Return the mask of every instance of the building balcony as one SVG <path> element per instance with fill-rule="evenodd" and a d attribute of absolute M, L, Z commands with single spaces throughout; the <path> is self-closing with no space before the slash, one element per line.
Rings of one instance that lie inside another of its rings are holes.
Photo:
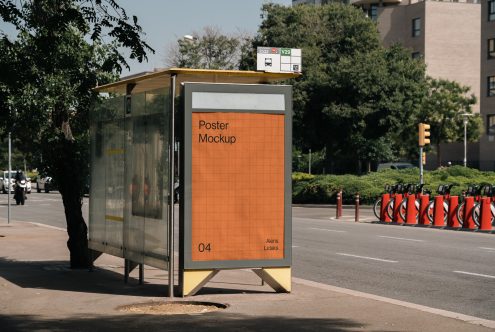
<path fill-rule="evenodd" d="M 349 4 L 358 6 L 362 5 L 379 4 L 399 4 L 403 1 L 401 0 L 350 0 L 349 3 Z"/>

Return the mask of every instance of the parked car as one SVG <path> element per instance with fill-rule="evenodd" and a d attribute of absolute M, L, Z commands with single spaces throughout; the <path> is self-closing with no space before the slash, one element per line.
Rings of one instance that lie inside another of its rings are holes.
<path fill-rule="evenodd" d="M 388 163 L 380 163 L 377 168 L 377 172 L 378 171 L 385 169 L 397 169 L 395 170 L 401 169 L 414 168 L 415 166 L 410 163 L 404 162 L 390 162 Z"/>
<path fill-rule="evenodd" d="M 8 171 L 4 171 L 2 175 L 2 177 L 0 177 L 0 186 L 2 193 L 6 194 L 7 192 L 8 183 L 9 177 Z M 14 191 L 15 178 L 16 172 L 12 170 L 11 175 L 11 179 L 10 192 L 13 193 Z M 26 178 L 26 191 L 29 195 L 30 194 L 32 189 L 31 179 L 30 178 Z"/>
<path fill-rule="evenodd" d="M 8 189 L 10 186 L 10 193 L 12 193 L 14 192 L 14 188 L 15 178 L 16 171 L 11 171 L 11 182 L 9 186 L 9 171 L 3 171 L 0 184 L 2 193 L 6 194 L 8 191 L 7 187 Z"/>
<path fill-rule="evenodd" d="M 38 176 L 37 181 L 37 192 L 40 193 L 43 189 L 45 193 L 49 193 L 49 192 L 52 188 L 52 184 L 53 182 L 51 177 L 47 176 L 42 176 L 44 177 Z"/>
<path fill-rule="evenodd" d="M 27 194 L 31 194 L 32 188 L 31 178 L 27 177 L 29 178 L 26 178 L 26 192 Z"/>

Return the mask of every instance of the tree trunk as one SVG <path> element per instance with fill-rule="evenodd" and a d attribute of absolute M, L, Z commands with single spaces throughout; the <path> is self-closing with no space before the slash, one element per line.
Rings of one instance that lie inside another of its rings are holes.
<path fill-rule="evenodd" d="M 88 230 L 82 215 L 82 201 L 79 195 L 73 191 L 64 193 L 62 197 L 63 201 L 67 225 L 67 229 L 69 237 L 67 244 L 70 254 L 70 267 L 74 269 L 77 268 L 89 268 L 89 256 L 87 230 Z"/>
<path fill-rule="evenodd" d="M 437 156 L 437 168 L 441 167 L 442 158 L 441 157 L 441 152 L 440 143 L 438 143 L 436 144 Z"/>
<path fill-rule="evenodd" d="M 78 146 L 76 143 L 63 139 L 56 146 L 63 157 L 56 162 L 57 184 L 62 197 L 66 219 L 68 236 L 67 246 L 70 253 L 70 267 L 74 269 L 81 268 L 89 268 L 88 229 L 82 214 L 82 197 L 83 179 L 82 164 L 85 163 L 78 158 Z"/>

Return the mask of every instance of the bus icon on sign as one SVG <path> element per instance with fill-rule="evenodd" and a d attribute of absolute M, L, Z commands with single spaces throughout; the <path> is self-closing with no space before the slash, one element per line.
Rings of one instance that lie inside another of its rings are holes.
<path fill-rule="evenodd" d="M 270 67 L 272 67 L 272 58 L 265 58 L 265 66 Z"/>

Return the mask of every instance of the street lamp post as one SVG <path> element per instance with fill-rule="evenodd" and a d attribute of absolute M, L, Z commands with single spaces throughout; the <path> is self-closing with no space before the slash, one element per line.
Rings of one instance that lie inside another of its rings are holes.
<path fill-rule="evenodd" d="M 464 154 L 463 163 L 464 167 L 467 167 L 467 132 L 468 116 L 472 116 L 474 114 L 468 113 L 464 113 L 460 115 L 463 116 L 464 132 Z"/>

